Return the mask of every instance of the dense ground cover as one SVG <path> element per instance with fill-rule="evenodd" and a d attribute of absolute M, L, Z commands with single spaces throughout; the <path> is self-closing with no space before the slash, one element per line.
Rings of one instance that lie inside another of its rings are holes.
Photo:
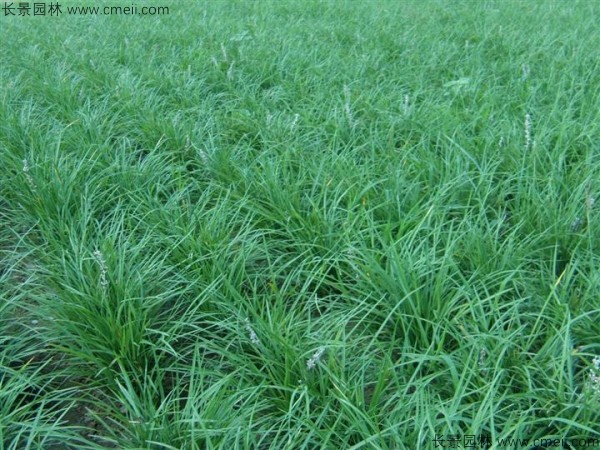
<path fill-rule="evenodd" d="M 204 449 L 209 448 L 405 449 L 432 448 L 457 435 L 463 448 L 474 438 L 479 449 L 488 436 L 495 448 L 534 448 L 534 439 L 598 440 L 600 434 L 600 298 L 600 223 L 597 198 L 600 191 L 600 55 L 597 2 L 412 2 L 170 2 L 168 16 L 0 17 L 0 359 L 0 441 L 5 449 L 98 448 Z M 513 438 L 530 439 L 527 445 L 498 441 Z"/>

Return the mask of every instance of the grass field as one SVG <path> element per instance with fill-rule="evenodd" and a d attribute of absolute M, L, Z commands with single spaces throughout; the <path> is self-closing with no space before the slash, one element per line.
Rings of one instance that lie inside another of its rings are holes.
<path fill-rule="evenodd" d="M 168 15 L 64 14 L 57 17 L 0 16 L 0 449 L 409 449 L 458 448 L 600 448 L 600 62 L 599 1 L 516 1 L 163 1 L 150 4 L 169 7 Z M 130 6 L 130 1 L 94 4 Z"/>

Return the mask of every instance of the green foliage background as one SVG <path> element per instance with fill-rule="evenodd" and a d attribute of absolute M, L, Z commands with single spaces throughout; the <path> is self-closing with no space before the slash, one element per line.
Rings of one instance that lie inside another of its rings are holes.
<path fill-rule="evenodd" d="M 57 17 L 0 17 L 0 441 L 6 449 L 102 448 L 153 449 L 260 448 L 404 449 L 433 448 L 435 436 L 490 436 L 497 447 L 504 438 L 599 439 L 599 399 L 593 359 L 600 354 L 599 152 L 600 132 L 599 3 L 590 1 L 210 2 L 152 2 L 152 6 L 169 6 L 169 15 L 61 15 Z"/>

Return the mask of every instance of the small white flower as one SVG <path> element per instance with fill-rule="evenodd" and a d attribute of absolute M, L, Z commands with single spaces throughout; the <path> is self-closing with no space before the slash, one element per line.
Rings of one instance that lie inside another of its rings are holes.
<path fill-rule="evenodd" d="M 209 159 L 207 154 L 206 151 L 199 149 L 197 150 L 197 154 L 200 158 L 205 164 L 208 163 Z"/>
<path fill-rule="evenodd" d="M 224 43 L 221 43 L 221 51 L 223 55 L 223 57 L 225 61 L 228 61 L 228 56 Z"/>
<path fill-rule="evenodd" d="M 588 210 L 593 208 L 593 207 L 595 203 L 595 198 L 591 195 L 587 195 L 586 198 L 586 206 Z"/>
<path fill-rule="evenodd" d="M 294 116 L 292 123 L 290 128 L 291 128 L 292 131 L 296 129 L 300 116 L 297 112 Z"/>
<path fill-rule="evenodd" d="M 530 114 L 526 112 L 524 124 L 525 130 L 525 149 L 527 150 L 531 149 L 532 145 L 532 119 Z"/>
<path fill-rule="evenodd" d="M 598 399 L 600 402 L 600 357 L 596 356 L 592 362 L 594 367 L 590 369 L 589 375 L 589 379 L 587 385 L 589 389 Z"/>
<path fill-rule="evenodd" d="M 325 351 L 325 347 L 321 347 L 317 349 L 317 350 L 307 361 L 306 365 L 308 370 L 312 370 L 320 360 Z"/>
<path fill-rule="evenodd" d="M 108 282 L 106 277 L 107 273 L 107 268 L 106 263 L 101 252 L 97 249 L 93 254 L 96 261 L 100 268 L 100 284 L 103 289 L 108 285 Z"/>
<path fill-rule="evenodd" d="M 408 94 L 405 94 L 403 100 L 403 111 L 405 115 L 408 115 L 410 107 L 410 98 Z"/>
<path fill-rule="evenodd" d="M 29 172 L 30 168 L 28 164 L 28 160 L 24 158 L 23 163 L 23 172 L 28 184 L 31 188 L 31 189 L 35 191 L 36 187 L 32 177 L 30 173 Z"/>
<path fill-rule="evenodd" d="M 345 98 L 344 109 L 347 118 L 352 127 L 356 126 L 355 125 L 354 117 L 352 111 L 351 105 L 350 103 L 351 95 L 349 87 L 346 84 L 343 89 Z"/>
<path fill-rule="evenodd" d="M 589 378 L 589 382 L 590 388 L 595 394 L 600 395 L 600 376 L 596 375 L 593 371 L 590 371 Z"/>
<path fill-rule="evenodd" d="M 234 65 L 235 61 L 232 61 L 227 71 L 227 73 L 226 75 L 228 80 L 231 81 L 233 80 L 234 76 Z"/>
<path fill-rule="evenodd" d="M 486 365 L 486 360 L 488 355 L 487 351 L 485 347 L 482 347 L 479 354 L 478 363 L 479 368 L 480 372 L 485 373 L 486 373 L 490 370 L 489 369 Z"/>
<path fill-rule="evenodd" d="M 245 327 L 249 335 L 250 340 L 254 345 L 259 346 L 261 343 L 257 335 L 251 326 L 248 318 L 246 318 L 245 321 Z"/>

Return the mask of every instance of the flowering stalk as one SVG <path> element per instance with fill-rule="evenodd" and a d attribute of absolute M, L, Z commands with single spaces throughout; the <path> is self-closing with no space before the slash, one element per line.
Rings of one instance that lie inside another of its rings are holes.
<path fill-rule="evenodd" d="M 589 387 L 592 392 L 600 399 L 600 357 L 596 356 L 593 360 L 594 368 L 590 369 L 589 378 Z"/>
<path fill-rule="evenodd" d="M 108 283 L 106 275 L 107 275 L 107 268 L 106 263 L 101 252 L 97 249 L 94 253 L 94 257 L 96 261 L 100 268 L 100 285 L 103 290 L 107 287 Z"/>
<path fill-rule="evenodd" d="M 250 340 L 254 345 L 259 346 L 261 343 L 257 335 L 251 326 L 248 318 L 246 318 L 245 321 L 245 327 L 249 335 Z"/>
<path fill-rule="evenodd" d="M 297 112 L 294 116 L 292 123 L 290 128 L 291 128 L 292 131 L 296 129 L 300 116 Z"/>
<path fill-rule="evenodd" d="M 320 347 L 307 361 L 306 365 L 308 370 L 312 370 L 317 364 L 320 360 L 325 351 L 325 347 Z"/>
<path fill-rule="evenodd" d="M 527 150 L 531 149 L 532 145 L 532 121 L 531 116 L 528 112 L 525 116 L 525 124 L 524 122 L 525 130 L 525 150 Z"/>
<path fill-rule="evenodd" d="M 478 363 L 479 368 L 480 372 L 486 374 L 489 370 L 490 369 L 486 366 L 486 362 L 488 354 L 486 348 L 482 347 L 479 354 Z"/>
<path fill-rule="evenodd" d="M 32 177 L 28 170 L 30 170 L 27 159 L 23 159 L 23 172 L 27 181 L 27 182 L 32 190 L 35 191 L 36 187 Z"/>

